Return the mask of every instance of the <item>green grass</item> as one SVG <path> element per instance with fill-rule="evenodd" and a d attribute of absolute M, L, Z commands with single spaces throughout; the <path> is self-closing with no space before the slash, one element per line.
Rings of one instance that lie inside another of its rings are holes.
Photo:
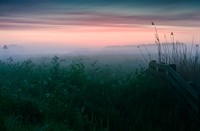
<path fill-rule="evenodd" d="M 138 131 L 142 130 L 146 131 L 183 130 L 181 131 L 192 130 L 199 130 L 199 128 L 195 121 L 191 121 L 189 116 L 185 115 L 184 107 L 176 101 L 176 99 L 168 89 L 167 87 L 167 83 L 158 78 L 156 79 L 145 73 L 145 69 L 141 67 L 135 71 L 118 69 L 108 65 L 99 65 L 98 61 L 94 61 L 90 64 L 86 64 L 84 59 L 80 59 L 72 61 L 71 64 L 64 64 L 64 61 L 56 56 L 52 58 L 51 62 L 44 64 L 35 64 L 30 59 L 20 63 L 14 62 L 11 58 L 6 62 L 0 61 L 0 130 L 17 131 L 29 130 L 34 131 L 42 130 L 47 131 L 63 131 L 67 130 L 75 131 L 79 130 L 94 131 L 106 131 L 111 130 L 118 131 Z"/>

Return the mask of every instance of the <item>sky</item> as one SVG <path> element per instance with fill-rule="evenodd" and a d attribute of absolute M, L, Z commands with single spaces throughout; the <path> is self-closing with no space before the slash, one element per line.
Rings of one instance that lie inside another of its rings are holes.
<path fill-rule="evenodd" d="M 175 41 L 187 43 L 200 44 L 200 0 L 150 0 L 152 1 L 146 0 L 0 0 L 0 43 L 2 47 L 4 44 L 11 45 L 33 46 L 53 47 L 76 47 L 80 48 L 95 47 L 100 47 L 116 45 L 153 44 L 155 43 L 155 31 L 154 26 L 151 25 L 151 21 L 155 23 L 161 42 L 171 42 L 171 32 L 173 32 Z"/>

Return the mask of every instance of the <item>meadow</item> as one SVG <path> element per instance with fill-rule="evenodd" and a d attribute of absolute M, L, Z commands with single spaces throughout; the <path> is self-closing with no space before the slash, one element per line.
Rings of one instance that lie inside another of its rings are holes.
<path fill-rule="evenodd" d="M 5 60 L 0 61 L 0 130 L 5 131 L 85 131 L 160 131 L 183 131 L 200 130 L 199 123 L 191 118 L 188 114 L 186 108 L 182 104 L 178 102 L 173 94 L 169 89 L 170 84 L 159 78 L 155 78 L 146 72 L 148 65 L 138 55 L 128 54 L 106 54 L 102 54 L 93 56 L 84 55 L 80 56 L 60 56 L 46 57 L 42 58 L 38 57 L 21 61 L 16 60 L 11 57 Z"/>

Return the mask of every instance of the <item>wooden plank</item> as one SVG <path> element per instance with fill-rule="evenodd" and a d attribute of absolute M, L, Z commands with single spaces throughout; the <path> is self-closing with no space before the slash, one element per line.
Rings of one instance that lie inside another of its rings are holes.
<path fill-rule="evenodd" d="M 174 79 L 178 82 L 181 87 L 188 91 L 188 93 L 194 97 L 194 99 L 198 101 L 199 99 L 199 95 L 192 87 L 187 84 L 187 82 L 185 82 L 185 81 L 181 76 L 180 78 L 180 74 L 179 76 L 171 67 L 166 68 L 168 69 L 169 75 L 173 76 Z"/>
<path fill-rule="evenodd" d="M 163 63 L 156 63 L 156 61 L 151 61 L 149 64 L 149 68 L 152 74 L 155 75 L 160 76 L 164 76 L 171 84 L 177 92 L 180 97 L 190 108 L 188 108 L 188 109 L 192 115 L 198 119 L 199 119 L 198 116 L 200 115 L 199 104 L 200 100 L 199 97 L 199 93 L 192 88 L 170 65 L 167 65 Z"/>
<path fill-rule="evenodd" d="M 181 88 L 176 81 L 172 80 L 174 79 L 169 76 L 167 76 L 167 78 L 171 83 L 176 90 L 184 101 L 186 101 L 186 104 L 187 102 L 194 111 L 196 115 L 197 114 L 199 113 L 198 102 L 197 100 L 196 102 L 192 96 L 188 96 L 186 90 L 185 91 L 182 89 Z"/>
<path fill-rule="evenodd" d="M 176 71 L 169 66 L 165 64 L 162 63 L 158 64 L 160 63 L 156 63 L 156 61 L 151 61 L 149 65 L 149 68 L 150 66 L 151 70 L 155 70 L 155 72 L 157 71 L 158 73 L 161 69 L 161 73 L 162 71 L 166 71 L 166 74 L 171 75 L 179 84 L 180 85 L 184 88 L 197 100 L 199 100 L 199 94 L 190 86 L 185 81 L 180 75 L 178 75 Z"/>

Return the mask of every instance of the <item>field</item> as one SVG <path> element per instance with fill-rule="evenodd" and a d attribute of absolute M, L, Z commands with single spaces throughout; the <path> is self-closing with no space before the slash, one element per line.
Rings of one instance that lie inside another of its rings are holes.
<path fill-rule="evenodd" d="M 101 54 L 90 56 L 91 55 L 69 56 L 37 57 L 21 61 L 10 58 L 0 62 L 0 130 L 17 131 L 67 131 L 65 130 L 74 131 L 78 130 L 93 131 L 136 131 L 163 131 L 176 130 L 185 131 L 200 130 L 199 124 L 189 116 L 185 107 L 175 99 L 176 98 L 169 89 L 169 84 L 161 79 L 155 78 L 146 72 L 148 65 L 138 55 L 128 54 Z"/>

